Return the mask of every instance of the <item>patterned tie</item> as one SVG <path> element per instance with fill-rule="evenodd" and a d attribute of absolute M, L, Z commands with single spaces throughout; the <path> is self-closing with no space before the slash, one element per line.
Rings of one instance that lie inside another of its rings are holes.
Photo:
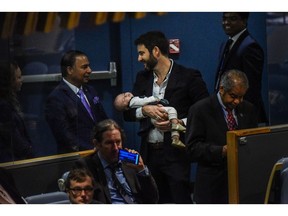
<path fill-rule="evenodd" d="M 90 106 L 86 100 L 84 93 L 82 89 L 79 89 L 78 93 L 76 94 L 79 95 L 80 98 L 82 103 L 88 112 L 91 118 L 94 120 L 94 119 Z"/>
<path fill-rule="evenodd" d="M 236 121 L 234 117 L 231 109 L 226 108 L 227 113 L 228 111 L 227 118 L 227 122 L 228 130 L 233 130 L 237 129 L 237 125 Z"/>
<path fill-rule="evenodd" d="M 121 165 L 119 164 L 110 164 L 109 167 L 110 170 L 112 175 L 113 187 L 116 188 L 117 192 L 120 194 L 124 201 L 128 204 L 132 204 L 134 203 L 132 199 L 126 191 L 124 187 L 120 182 L 116 175 L 117 169 L 120 169 Z"/>

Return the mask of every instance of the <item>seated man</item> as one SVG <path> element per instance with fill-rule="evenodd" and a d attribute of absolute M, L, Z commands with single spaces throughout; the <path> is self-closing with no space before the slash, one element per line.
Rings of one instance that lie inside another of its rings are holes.
<path fill-rule="evenodd" d="M 116 96 L 114 103 L 115 108 L 119 111 L 124 111 L 129 109 L 130 108 L 138 108 L 147 105 L 156 104 L 167 105 L 170 103 L 165 99 L 160 99 L 156 97 L 152 96 L 148 97 L 141 97 L 135 96 L 130 92 L 125 92 L 127 93 L 122 93 Z M 171 123 L 171 130 L 172 146 L 179 148 L 185 148 L 185 146 L 179 138 L 180 136 L 178 131 L 186 132 L 186 128 L 180 124 L 178 118 L 176 108 L 169 106 L 162 107 L 167 111 L 168 117 Z M 159 120 L 159 116 L 157 116 L 156 120 Z M 151 121 L 156 121 L 153 119 L 151 119 Z"/>
<path fill-rule="evenodd" d="M 75 163 L 75 167 L 82 168 L 80 167 L 85 167 L 89 169 L 93 175 L 97 185 L 99 185 L 99 190 L 95 190 L 94 198 L 99 201 L 106 204 L 140 204 L 145 203 L 156 204 L 159 198 L 158 189 L 155 181 L 147 167 L 144 163 L 141 156 L 139 155 L 139 164 L 126 163 L 118 159 L 119 149 L 122 149 L 122 142 L 125 136 L 123 131 L 116 122 L 110 119 L 108 119 L 98 123 L 94 129 L 94 137 L 93 141 L 96 147 L 97 151 L 91 155 L 81 159 Z M 139 153 L 134 150 L 125 149 L 131 153 Z"/>
<path fill-rule="evenodd" d="M 72 169 L 69 173 L 65 182 L 65 189 L 68 195 L 69 199 L 72 204 L 99 204 L 100 202 L 93 200 L 94 193 L 95 187 L 95 181 L 90 171 L 86 169 Z"/>

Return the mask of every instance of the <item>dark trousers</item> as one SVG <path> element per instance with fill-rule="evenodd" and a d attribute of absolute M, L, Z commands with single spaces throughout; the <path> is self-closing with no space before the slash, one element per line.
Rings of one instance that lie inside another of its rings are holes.
<path fill-rule="evenodd" d="M 165 151 L 162 149 L 149 149 L 147 165 L 153 176 L 157 184 L 159 192 L 159 203 L 168 203 L 187 204 L 192 204 L 191 196 L 191 192 L 189 184 L 190 164 L 181 162 L 169 161 L 165 159 Z"/>

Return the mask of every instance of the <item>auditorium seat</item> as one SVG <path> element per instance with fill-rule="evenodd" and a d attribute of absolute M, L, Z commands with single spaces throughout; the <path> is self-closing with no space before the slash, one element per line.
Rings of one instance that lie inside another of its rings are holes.
<path fill-rule="evenodd" d="M 267 204 L 288 204 L 288 157 L 285 157 L 280 159 L 275 163 L 271 172 L 267 187 L 265 199 L 264 203 Z"/>
<path fill-rule="evenodd" d="M 70 202 L 68 197 L 66 193 L 61 191 L 55 191 L 57 192 L 53 192 L 47 193 L 39 194 L 27 197 L 24 199 L 26 200 L 28 204 L 69 204 Z"/>

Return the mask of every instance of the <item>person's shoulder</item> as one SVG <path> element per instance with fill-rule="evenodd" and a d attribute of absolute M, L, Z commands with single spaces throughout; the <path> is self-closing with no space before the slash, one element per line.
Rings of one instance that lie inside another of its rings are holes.
<path fill-rule="evenodd" d="M 85 93 L 89 92 L 89 93 L 93 95 L 97 95 L 97 93 L 94 87 L 88 84 L 84 84 L 86 85 L 82 85 L 82 87 Z"/>
<path fill-rule="evenodd" d="M 182 75 L 197 76 L 201 76 L 201 74 L 199 70 L 195 68 L 189 67 L 179 64 L 175 62 L 174 62 L 173 66 L 173 70 L 171 70 L 176 72 L 182 76 Z"/>
<path fill-rule="evenodd" d="M 256 107 L 250 102 L 246 100 L 243 100 L 241 104 L 240 102 L 239 106 L 242 108 L 247 108 L 252 109 Z"/>
<path fill-rule="evenodd" d="M 247 35 L 246 33 L 245 36 L 242 41 L 242 44 L 246 46 L 250 46 L 255 47 L 261 49 L 262 49 L 262 48 L 256 39 L 247 31 Z"/>
<path fill-rule="evenodd" d="M 49 97 L 54 97 L 60 94 L 62 93 L 60 92 L 64 92 L 67 88 L 68 87 L 69 89 L 69 86 L 68 85 L 63 82 L 65 81 L 60 81 L 60 83 L 53 89 L 49 95 Z"/>

